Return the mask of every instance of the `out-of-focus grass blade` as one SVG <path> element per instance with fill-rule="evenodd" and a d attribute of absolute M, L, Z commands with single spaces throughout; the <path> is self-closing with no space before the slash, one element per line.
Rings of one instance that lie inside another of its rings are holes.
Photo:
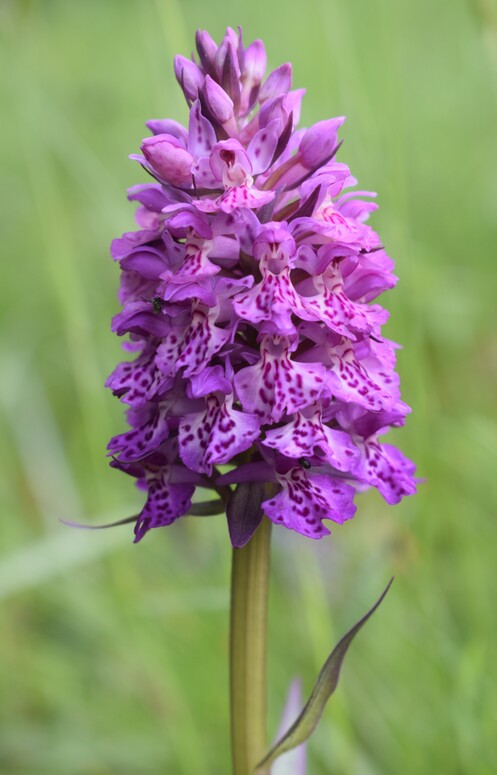
<path fill-rule="evenodd" d="M 372 607 L 342 638 L 333 650 L 322 668 L 310 697 L 301 714 L 283 737 L 273 747 L 258 765 L 257 769 L 266 768 L 271 764 L 282 754 L 293 749 L 306 741 L 316 729 L 327 702 L 337 686 L 344 657 L 354 637 L 379 606 L 386 595 L 393 581 L 393 577 L 378 600 Z"/>
<path fill-rule="evenodd" d="M 303 744 L 280 756 L 271 769 L 271 775 L 306 775 L 307 771 L 307 766 L 306 745 Z M 278 734 L 278 737 L 285 732 L 297 717 L 301 706 L 302 696 L 301 682 L 300 679 L 295 679 L 290 686 L 287 696 Z"/>
<path fill-rule="evenodd" d="M 128 533 L 112 530 L 96 542 L 86 533 L 75 534 L 67 529 L 47 536 L 39 541 L 10 554 L 0 561 L 0 600 L 17 593 L 35 587 L 79 566 L 96 562 L 99 557 L 113 551 L 117 545 L 132 541 Z"/>

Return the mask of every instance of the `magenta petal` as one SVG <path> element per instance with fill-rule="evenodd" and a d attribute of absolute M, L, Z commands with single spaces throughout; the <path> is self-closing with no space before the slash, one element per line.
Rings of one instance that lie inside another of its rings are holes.
<path fill-rule="evenodd" d="M 354 472 L 357 476 L 369 484 L 376 487 L 389 504 L 396 504 L 404 497 L 416 493 L 416 480 L 413 475 L 415 470 L 414 464 L 404 456 L 402 452 L 392 445 L 386 444 L 381 444 L 374 440 L 368 440 L 363 445 L 363 456 Z"/>
<path fill-rule="evenodd" d="M 207 74 L 203 88 L 203 92 L 207 106 L 214 118 L 221 124 L 225 124 L 234 119 L 234 110 L 233 101 L 225 91 Z"/>
<path fill-rule="evenodd" d="M 254 365 L 240 370 L 235 377 L 235 389 L 244 409 L 257 415 L 266 421 L 270 419 L 278 422 L 285 413 L 290 414 L 302 407 L 310 405 L 318 399 L 323 388 L 325 369 L 319 364 L 301 364 L 290 360 L 287 348 L 273 337 L 264 337 L 261 360 Z"/>
<path fill-rule="evenodd" d="M 260 90 L 259 97 L 260 104 L 281 94 L 285 94 L 291 89 L 292 81 L 292 67 L 290 63 L 285 63 L 270 73 Z"/>
<path fill-rule="evenodd" d="M 201 110 L 200 102 L 197 98 L 192 106 L 189 117 L 188 150 L 196 159 L 210 153 L 212 148 L 216 142 L 216 134 L 214 129 L 208 120 L 202 115 Z"/>
<path fill-rule="evenodd" d="M 260 421 L 257 416 L 240 412 L 233 409 L 231 397 L 224 400 L 214 395 L 207 398 L 206 407 L 204 412 L 186 415 L 180 422 L 179 431 L 179 447 L 182 460 L 190 468 L 195 471 L 211 474 L 213 464 L 224 464 L 228 462 L 236 455 L 250 447 L 259 434 Z"/>
<path fill-rule="evenodd" d="M 309 169 L 314 168 L 329 157 L 338 144 L 338 130 L 345 120 L 345 116 L 335 118 L 318 122 L 308 129 L 302 139 L 299 150 L 299 155 L 304 165 Z"/>
<path fill-rule="evenodd" d="M 186 97 L 190 100 L 196 99 L 199 90 L 202 86 L 205 78 L 199 67 L 193 62 L 178 54 L 174 60 L 174 68 L 177 81 L 183 90 Z"/>
<path fill-rule="evenodd" d="M 144 139 L 141 149 L 150 166 L 164 181 L 179 186 L 187 186 L 191 184 L 191 170 L 193 162 L 193 156 L 184 148 L 179 140 L 171 135 L 161 134 Z"/>
<path fill-rule="evenodd" d="M 252 167 L 253 174 L 258 174 L 265 171 L 269 167 L 271 163 L 278 143 L 277 122 L 271 122 L 269 125 L 263 128 L 256 133 L 248 145 L 247 151 Z"/>
<path fill-rule="evenodd" d="M 135 528 L 135 543 L 140 541 L 146 533 L 153 528 L 169 525 L 187 512 L 191 504 L 191 498 L 195 489 L 193 484 L 172 484 L 169 480 L 169 469 L 162 469 L 159 473 L 148 479 L 148 496 L 147 501 L 138 518 Z"/>
<path fill-rule="evenodd" d="M 108 451 L 114 455 L 118 455 L 120 460 L 124 462 L 130 462 L 144 458 L 160 446 L 170 433 L 167 421 L 168 406 L 153 405 L 150 410 L 148 419 L 139 427 L 112 438 L 108 445 Z"/>
<path fill-rule="evenodd" d="M 329 476 L 317 474 L 309 474 L 300 467 L 293 468 L 284 476 L 277 476 L 282 488 L 280 493 L 262 504 L 266 514 L 276 524 L 282 524 L 286 527 L 308 537 L 316 539 L 331 532 L 323 524 L 324 519 L 332 520 L 340 524 L 354 516 L 356 508 L 353 502 L 354 490 L 351 486 Z"/>
<path fill-rule="evenodd" d="M 262 442 L 263 445 L 276 450 L 284 456 L 297 459 L 302 458 L 311 458 L 317 455 L 338 470 L 346 472 L 352 471 L 359 460 L 360 453 L 347 432 L 327 427 L 322 421 L 320 412 L 316 411 L 308 417 L 298 412 L 290 423 L 276 429 L 266 431 L 265 438 Z"/>

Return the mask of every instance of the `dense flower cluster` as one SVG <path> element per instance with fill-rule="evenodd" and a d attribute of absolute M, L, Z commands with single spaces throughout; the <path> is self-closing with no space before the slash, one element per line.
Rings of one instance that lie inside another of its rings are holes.
<path fill-rule="evenodd" d="M 346 164 L 336 161 L 342 117 L 324 120 L 306 129 L 297 129 L 304 89 L 292 90 L 291 64 L 284 64 L 265 77 L 266 53 L 259 39 L 244 48 L 241 34 L 228 29 L 219 47 L 203 30 L 197 33 L 198 64 L 179 55 L 175 61 L 175 74 L 190 107 L 188 129 L 169 119 L 148 121 L 152 135 L 143 140 L 140 155 L 133 155 L 155 180 L 129 189 L 129 199 L 138 202 L 138 231 L 126 234 L 112 243 L 112 254 L 123 270 L 120 297 L 124 309 L 113 319 L 113 332 L 131 335 L 125 349 L 139 353 L 134 361 L 119 364 L 106 383 L 128 407 L 129 431 L 110 440 L 111 465 L 135 477 L 148 498 L 135 527 L 137 541 L 152 527 L 167 525 L 189 512 L 197 486 L 227 495 L 232 484 L 255 481 L 273 483 L 271 496 L 262 505 L 270 520 L 315 539 L 329 532 L 322 520 L 342 522 L 355 514 L 354 493 L 372 485 L 392 504 L 415 491 L 414 466 L 394 447 L 378 439 L 390 426 L 401 426 L 409 409 L 400 399 L 395 364 L 395 345 L 379 333 L 389 314 L 371 300 L 396 284 L 392 263 L 366 219 L 376 207 L 369 192 L 343 192 L 356 184 Z"/>

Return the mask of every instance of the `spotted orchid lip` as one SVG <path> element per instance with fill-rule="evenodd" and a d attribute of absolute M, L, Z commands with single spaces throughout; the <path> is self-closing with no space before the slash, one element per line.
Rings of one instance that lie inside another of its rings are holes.
<path fill-rule="evenodd" d="M 325 520 L 340 524 L 354 516 L 356 492 L 375 486 L 389 504 L 415 492 L 414 465 L 398 450 L 380 439 L 389 428 L 402 426 L 409 409 L 401 400 L 395 366 L 395 345 L 380 333 L 389 313 L 373 300 L 396 284 L 392 261 L 367 220 L 377 206 L 371 192 L 353 191 L 356 182 L 346 164 L 336 158 L 342 144 L 338 137 L 345 117 L 322 120 L 307 129 L 298 129 L 303 89 L 292 89 L 292 66 L 287 62 L 265 76 L 266 52 L 260 39 L 245 47 L 240 34 L 229 28 L 219 46 L 206 31 L 197 31 L 198 63 L 178 54 L 173 67 L 189 109 L 188 127 L 167 118 L 146 122 L 152 134 L 143 140 L 140 154 L 132 154 L 154 181 L 131 187 L 128 198 L 138 204 L 137 219 L 140 229 L 113 241 L 111 253 L 122 269 L 120 295 L 123 308 L 113 319 L 113 332 L 131 337 L 126 349 L 139 352 L 135 360 L 120 363 L 105 383 L 126 406 L 130 429 L 108 442 L 111 465 L 136 478 L 148 498 L 136 521 L 135 538 L 138 542 L 151 528 L 168 525 L 191 511 L 196 488 L 210 489 L 228 507 L 230 535 L 245 542 L 248 534 L 234 523 L 233 488 L 243 485 L 272 521 L 314 539 L 329 533 Z"/>

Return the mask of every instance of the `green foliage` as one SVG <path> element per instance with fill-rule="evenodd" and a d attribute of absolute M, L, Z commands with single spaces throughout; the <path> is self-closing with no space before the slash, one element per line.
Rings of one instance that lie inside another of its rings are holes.
<path fill-rule="evenodd" d="M 337 687 L 344 658 L 355 636 L 379 606 L 385 597 L 393 581 L 393 577 L 380 597 L 364 616 L 341 638 L 328 657 L 321 670 L 308 700 L 297 718 L 278 740 L 259 763 L 258 769 L 262 770 L 266 768 L 286 753 L 306 743 L 318 726 L 327 703 Z"/>
<path fill-rule="evenodd" d="M 121 407 L 103 388 L 104 379 L 122 353 L 107 327 L 116 308 L 118 273 L 107 253 L 111 237 L 133 227 L 133 207 L 125 201 L 124 188 L 145 178 L 126 154 L 138 150 L 146 118 L 169 116 L 185 121 L 186 111 L 172 75 L 173 53 L 190 54 L 195 27 L 205 27 L 218 38 L 227 24 L 242 24 L 247 38 L 264 37 L 272 67 L 292 59 L 296 86 L 309 86 L 302 123 L 346 113 L 342 154 L 365 188 L 378 190 L 381 209 L 373 219 L 396 262 L 401 283 L 386 301 L 393 315 L 387 333 L 406 347 L 399 355 L 404 394 L 415 412 L 396 439 L 428 479 L 417 497 L 392 510 L 375 495 L 363 495 L 356 518 L 316 545 L 282 530 L 275 531 L 270 628 L 271 721 L 274 730 L 290 677 L 301 674 L 307 692 L 333 641 L 393 572 L 397 581 L 381 616 L 370 623 L 348 656 L 341 684 L 310 745 L 310 773 L 486 775 L 497 771 L 494 735 L 497 680 L 493 653 L 497 639 L 495 554 L 497 489 L 495 263 L 497 16 L 494 0 L 417 0 L 307 0 L 297 19 L 284 1 L 173 0 L 85 2 L 4 0 L 0 5 L 1 195 L 2 275 L 0 305 L 2 379 L 0 389 L 1 514 L 0 597 L 2 628 L 0 670 L 0 772 L 5 773 L 72 775 L 222 774 L 229 773 L 227 664 L 229 553 L 227 530 L 222 518 L 188 519 L 133 546 L 130 526 L 104 532 L 75 531 L 60 524 L 58 518 L 99 523 L 135 514 L 141 499 L 127 478 L 105 466 L 107 438 L 125 428 Z"/>

